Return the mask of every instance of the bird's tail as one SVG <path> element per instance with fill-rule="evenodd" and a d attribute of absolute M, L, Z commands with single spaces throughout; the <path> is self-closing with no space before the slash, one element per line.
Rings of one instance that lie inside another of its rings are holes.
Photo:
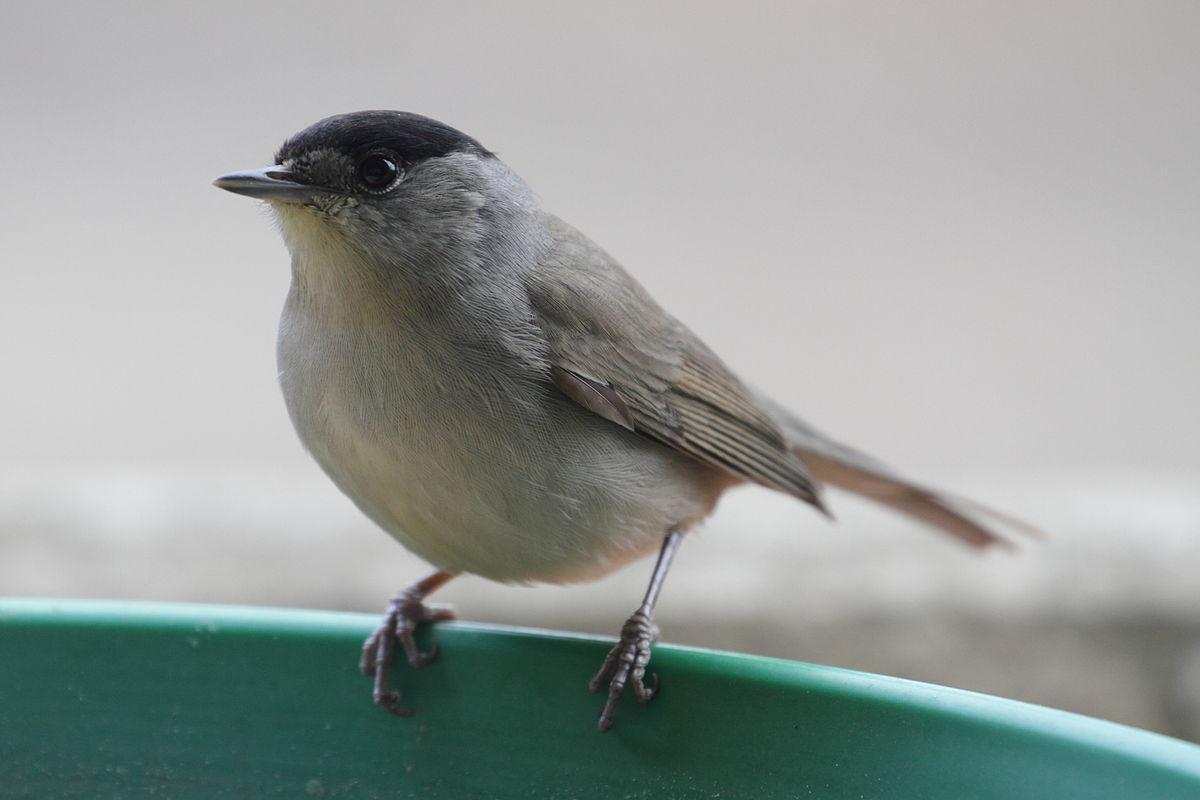
<path fill-rule="evenodd" d="M 859 495 L 954 536 L 975 547 L 1012 546 L 1010 531 L 1041 538 L 1041 532 L 1024 522 L 971 501 L 927 488 L 909 481 L 868 455 L 830 439 L 768 398 L 759 395 L 760 402 L 782 428 L 790 444 L 818 483 L 830 485 Z"/>

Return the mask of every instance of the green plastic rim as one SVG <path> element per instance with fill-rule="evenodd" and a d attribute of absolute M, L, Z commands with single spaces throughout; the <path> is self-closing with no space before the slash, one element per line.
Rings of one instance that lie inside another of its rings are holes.
<path fill-rule="evenodd" d="M 442 624 L 422 638 L 441 645 L 440 659 L 423 670 L 395 669 L 396 684 L 417 715 L 401 720 L 371 706 L 369 681 L 357 673 L 358 646 L 379 620 L 366 615 L 228 607 L 0 599 L 0 798 L 622 798 L 1049 798 L 1200 799 L 1200 746 L 1047 708 L 902 680 L 795 662 L 659 645 L 651 665 L 664 685 L 659 697 L 645 708 L 627 697 L 612 732 L 600 735 L 595 724 L 602 700 L 584 689 L 610 643 L 576 636 L 469 624 Z"/>

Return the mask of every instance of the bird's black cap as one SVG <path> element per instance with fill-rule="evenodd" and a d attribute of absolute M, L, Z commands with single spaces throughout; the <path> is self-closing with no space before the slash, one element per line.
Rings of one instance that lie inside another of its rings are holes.
<path fill-rule="evenodd" d="M 357 112 L 327 117 L 289 138 L 275 155 L 278 164 L 313 150 L 327 148 L 343 152 L 353 157 L 361 156 L 373 150 L 387 150 L 409 163 L 464 152 L 486 157 L 494 156 L 475 139 L 441 122 L 410 112 L 378 110 Z"/>

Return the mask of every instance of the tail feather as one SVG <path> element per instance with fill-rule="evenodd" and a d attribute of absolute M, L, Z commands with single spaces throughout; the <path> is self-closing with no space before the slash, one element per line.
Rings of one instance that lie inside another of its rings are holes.
<path fill-rule="evenodd" d="M 955 536 L 971 545 L 982 548 L 996 545 L 1013 546 L 1009 538 L 1001 534 L 997 528 L 971 516 L 947 497 L 893 476 L 846 462 L 812 450 L 797 447 L 797 452 L 818 482 L 826 483 L 859 495 Z M 974 507 L 977 516 L 991 513 L 979 507 Z"/>
<path fill-rule="evenodd" d="M 1021 521 L 971 501 L 927 488 L 906 480 L 872 457 L 830 439 L 774 402 L 760 395 L 760 402 L 780 425 L 796 453 L 808 468 L 815 480 L 859 495 L 956 537 L 975 547 L 1013 546 L 1012 539 L 1002 531 L 1013 530 L 1040 538 L 1041 532 Z"/>

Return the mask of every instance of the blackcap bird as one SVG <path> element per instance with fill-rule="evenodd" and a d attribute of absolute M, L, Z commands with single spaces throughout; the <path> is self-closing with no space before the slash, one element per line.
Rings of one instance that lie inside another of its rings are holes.
<path fill-rule="evenodd" d="M 478 141 L 438 121 L 403 111 L 365 111 L 326 118 L 285 141 L 270 167 L 221 176 L 215 186 L 269 203 L 291 255 L 292 279 L 279 327 L 277 354 L 282 391 L 296 432 L 318 463 L 367 516 L 438 571 L 395 596 L 380 627 L 364 644 L 360 668 L 374 680 L 374 703 L 402 716 L 409 714 L 387 680 L 397 644 L 412 667 L 424 666 L 436 653 L 421 651 L 412 636 L 417 624 L 451 618 L 449 610 L 424 604 L 426 596 L 458 574 L 469 573 L 505 583 L 574 582 L 595 578 L 659 549 L 649 589 L 589 686 L 607 692 L 598 726 L 609 729 L 626 686 L 644 703 L 654 696 L 658 681 L 645 679 L 651 645 L 658 633 L 651 614 L 680 539 L 709 514 L 725 489 L 748 481 L 783 492 L 824 510 L 822 491 L 827 484 L 857 493 L 982 548 L 1003 541 L 996 527 L 1008 518 L 910 482 L 868 456 L 828 438 L 743 382 L 694 333 L 660 307 L 614 258 L 568 224 L 543 209 L 521 178 Z"/>

